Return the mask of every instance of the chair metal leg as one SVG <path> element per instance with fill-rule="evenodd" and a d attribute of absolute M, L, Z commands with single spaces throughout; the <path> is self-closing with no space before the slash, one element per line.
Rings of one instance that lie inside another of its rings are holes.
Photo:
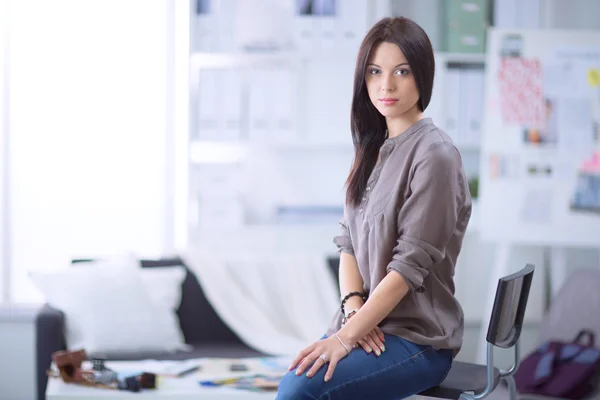
<path fill-rule="evenodd" d="M 487 385 L 483 391 L 475 394 L 470 392 L 466 392 L 462 393 L 459 399 L 464 400 L 480 400 L 486 398 L 496 387 L 498 382 L 495 378 L 495 371 L 493 358 L 493 346 L 490 342 L 487 345 L 487 360 L 486 365 Z"/>
<path fill-rule="evenodd" d="M 486 364 L 487 374 L 487 384 L 485 389 L 479 393 L 466 392 L 461 394 L 459 398 L 461 400 L 481 400 L 487 397 L 496 387 L 498 382 L 494 379 L 493 349 L 493 346 L 488 342 L 487 349 L 487 360 Z M 507 383 L 509 391 L 509 400 L 518 400 L 518 394 L 515 381 L 513 376 L 517 370 L 520 363 L 519 342 L 517 341 L 514 346 L 514 363 L 509 369 L 505 370 L 503 369 L 499 370 L 499 380 L 505 380 Z"/>
<path fill-rule="evenodd" d="M 502 378 L 506 381 L 509 391 L 509 399 L 512 400 L 518 400 L 518 394 L 515 381 L 513 376 L 512 375 L 508 375 Z"/>
<path fill-rule="evenodd" d="M 520 356 L 519 345 L 519 341 L 517 341 L 514 346 L 514 361 L 512 367 L 507 370 L 500 369 L 500 377 L 503 378 L 509 376 L 513 376 L 514 374 L 517 370 L 520 364 Z"/>
<path fill-rule="evenodd" d="M 514 362 L 512 367 L 507 370 L 500 370 L 500 378 L 506 381 L 509 391 L 509 400 L 518 400 L 518 393 L 514 376 L 520 364 L 519 341 L 517 341 L 514 346 Z"/>

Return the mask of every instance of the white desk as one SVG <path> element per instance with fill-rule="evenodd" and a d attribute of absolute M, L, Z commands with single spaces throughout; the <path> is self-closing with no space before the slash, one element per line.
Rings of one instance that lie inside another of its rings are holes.
<path fill-rule="evenodd" d="M 159 377 L 158 388 L 154 390 L 143 390 L 137 393 L 124 391 L 95 388 L 72 384 L 65 384 L 60 378 L 49 378 L 46 394 L 47 400 L 101 400 L 105 399 L 172 400 L 272 400 L 276 399 L 276 392 L 254 392 L 224 387 L 203 387 L 198 382 L 202 380 L 219 379 L 259 373 L 273 373 L 274 369 L 269 368 L 261 363 L 259 359 L 246 359 L 242 361 L 250 366 L 250 371 L 237 373 L 231 372 L 227 369 L 232 360 L 212 359 L 201 359 L 202 366 L 201 370 L 181 378 L 175 378 Z M 159 370 L 164 364 L 150 360 L 136 362 L 107 362 L 106 366 L 118 372 L 140 371 L 151 372 Z"/>

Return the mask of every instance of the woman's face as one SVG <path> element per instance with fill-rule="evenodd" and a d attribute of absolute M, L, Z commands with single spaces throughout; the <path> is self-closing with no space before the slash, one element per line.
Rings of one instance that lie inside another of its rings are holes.
<path fill-rule="evenodd" d="M 403 116 L 406 112 L 415 108 L 420 97 L 412 71 L 403 53 L 395 43 L 383 42 L 375 47 L 367 64 L 365 75 L 365 81 L 370 100 L 380 113 L 387 118 L 395 118 Z"/>

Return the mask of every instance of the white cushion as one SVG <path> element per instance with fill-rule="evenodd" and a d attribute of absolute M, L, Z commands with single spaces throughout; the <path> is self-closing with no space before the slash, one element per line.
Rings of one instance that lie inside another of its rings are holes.
<path fill-rule="evenodd" d="M 184 268 L 170 268 L 142 269 L 121 263 L 103 262 L 91 262 L 84 265 L 77 265 L 64 270 L 47 272 L 35 271 L 30 273 L 30 277 L 50 305 L 62 311 L 66 317 L 66 340 L 68 349 L 84 349 L 91 355 L 126 354 L 144 352 L 172 352 L 185 347 L 182 333 L 175 312 L 181 300 L 181 284 L 185 276 Z"/>
<path fill-rule="evenodd" d="M 156 267 L 148 268 L 142 268 L 140 260 L 134 255 L 129 253 L 111 256 L 107 256 L 91 261 L 84 261 L 76 263 L 77 267 L 85 267 L 94 266 L 98 268 L 112 267 L 131 268 L 136 268 L 140 269 L 141 276 L 143 283 L 156 306 L 165 306 L 170 310 L 176 312 L 180 305 L 181 301 L 181 284 L 185 278 L 186 272 L 183 266 Z"/>
<path fill-rule="evenodd" d="M 186 275 L 186 270 L 182 267 L 163 267 L 141 268 L 140 273 L 144 287 L 145 287 L 155 307 L 159 307 L 166 308 L 169 322 L 168 323 L 176 329 L 179 340 L 183 345 L 185 339 L 180 327 L 177 311 L 180 307 L 182 295 L 182 284 Z M 188 347 L 180 346 L 182 349 Z"/>

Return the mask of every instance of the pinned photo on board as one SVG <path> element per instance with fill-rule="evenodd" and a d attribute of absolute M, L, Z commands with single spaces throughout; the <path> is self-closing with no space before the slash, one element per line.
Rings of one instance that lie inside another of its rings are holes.
<path fill-rule="evenodd" d="M 580 173 L 578 177 L 575 191 L 571 205 L 571 209 L 575 211 L 584 211 L 600 213 L 600 174 Z"/>
<path fill-rule="evenodd" d="M 305 16 L 336 16 L 336 0 L 296 0 L 296 10 L 297 14 Z"/>
<path fill-rule="evenodd" d="M 526 143 L 538 145 L 544 145 L 549 144 L 554 145 L 558 143 L 558 122 L 556 106 L 556 101 L 549 98 L 545 98 L 544 103 L 544 123 L 542 126 L 526 127 L 523 130 L 523 141 Z"/>
<path fill-rule="evenodd" d="M 575 188 L 571 203 L 571 209 L 575 211 L 582 211 L 600 213 L 600 152 L 595 151 L 589 159 L 584 160 L 579 169 Z"/>
<path fill-rule="evenodd" d="M 519 176 L 519 165 L 520 165 L 518 156 L 514 155 L 506 155 L 495 153 L 491 154 L 489 159 L 490 175 L 490 179 L 517 179 Z"/>
<path fill-rule="evenodd" d="M 552 177 L 553 169 L 551 165 L 538 165 L 530 164 L 527 168 L 527 174 L 532 178 L 550 178 Z"/>
<path fill-rule="evenodd" d="M 538 128 L 545 123 L 546 115 L 544 101 L 545 96 L 544 91 L 542 62 L 538 58 L 514 57 L 501 57 L 497 74 L 497 79 L 499 94 L 500 114 L 503 124 Z"/>

